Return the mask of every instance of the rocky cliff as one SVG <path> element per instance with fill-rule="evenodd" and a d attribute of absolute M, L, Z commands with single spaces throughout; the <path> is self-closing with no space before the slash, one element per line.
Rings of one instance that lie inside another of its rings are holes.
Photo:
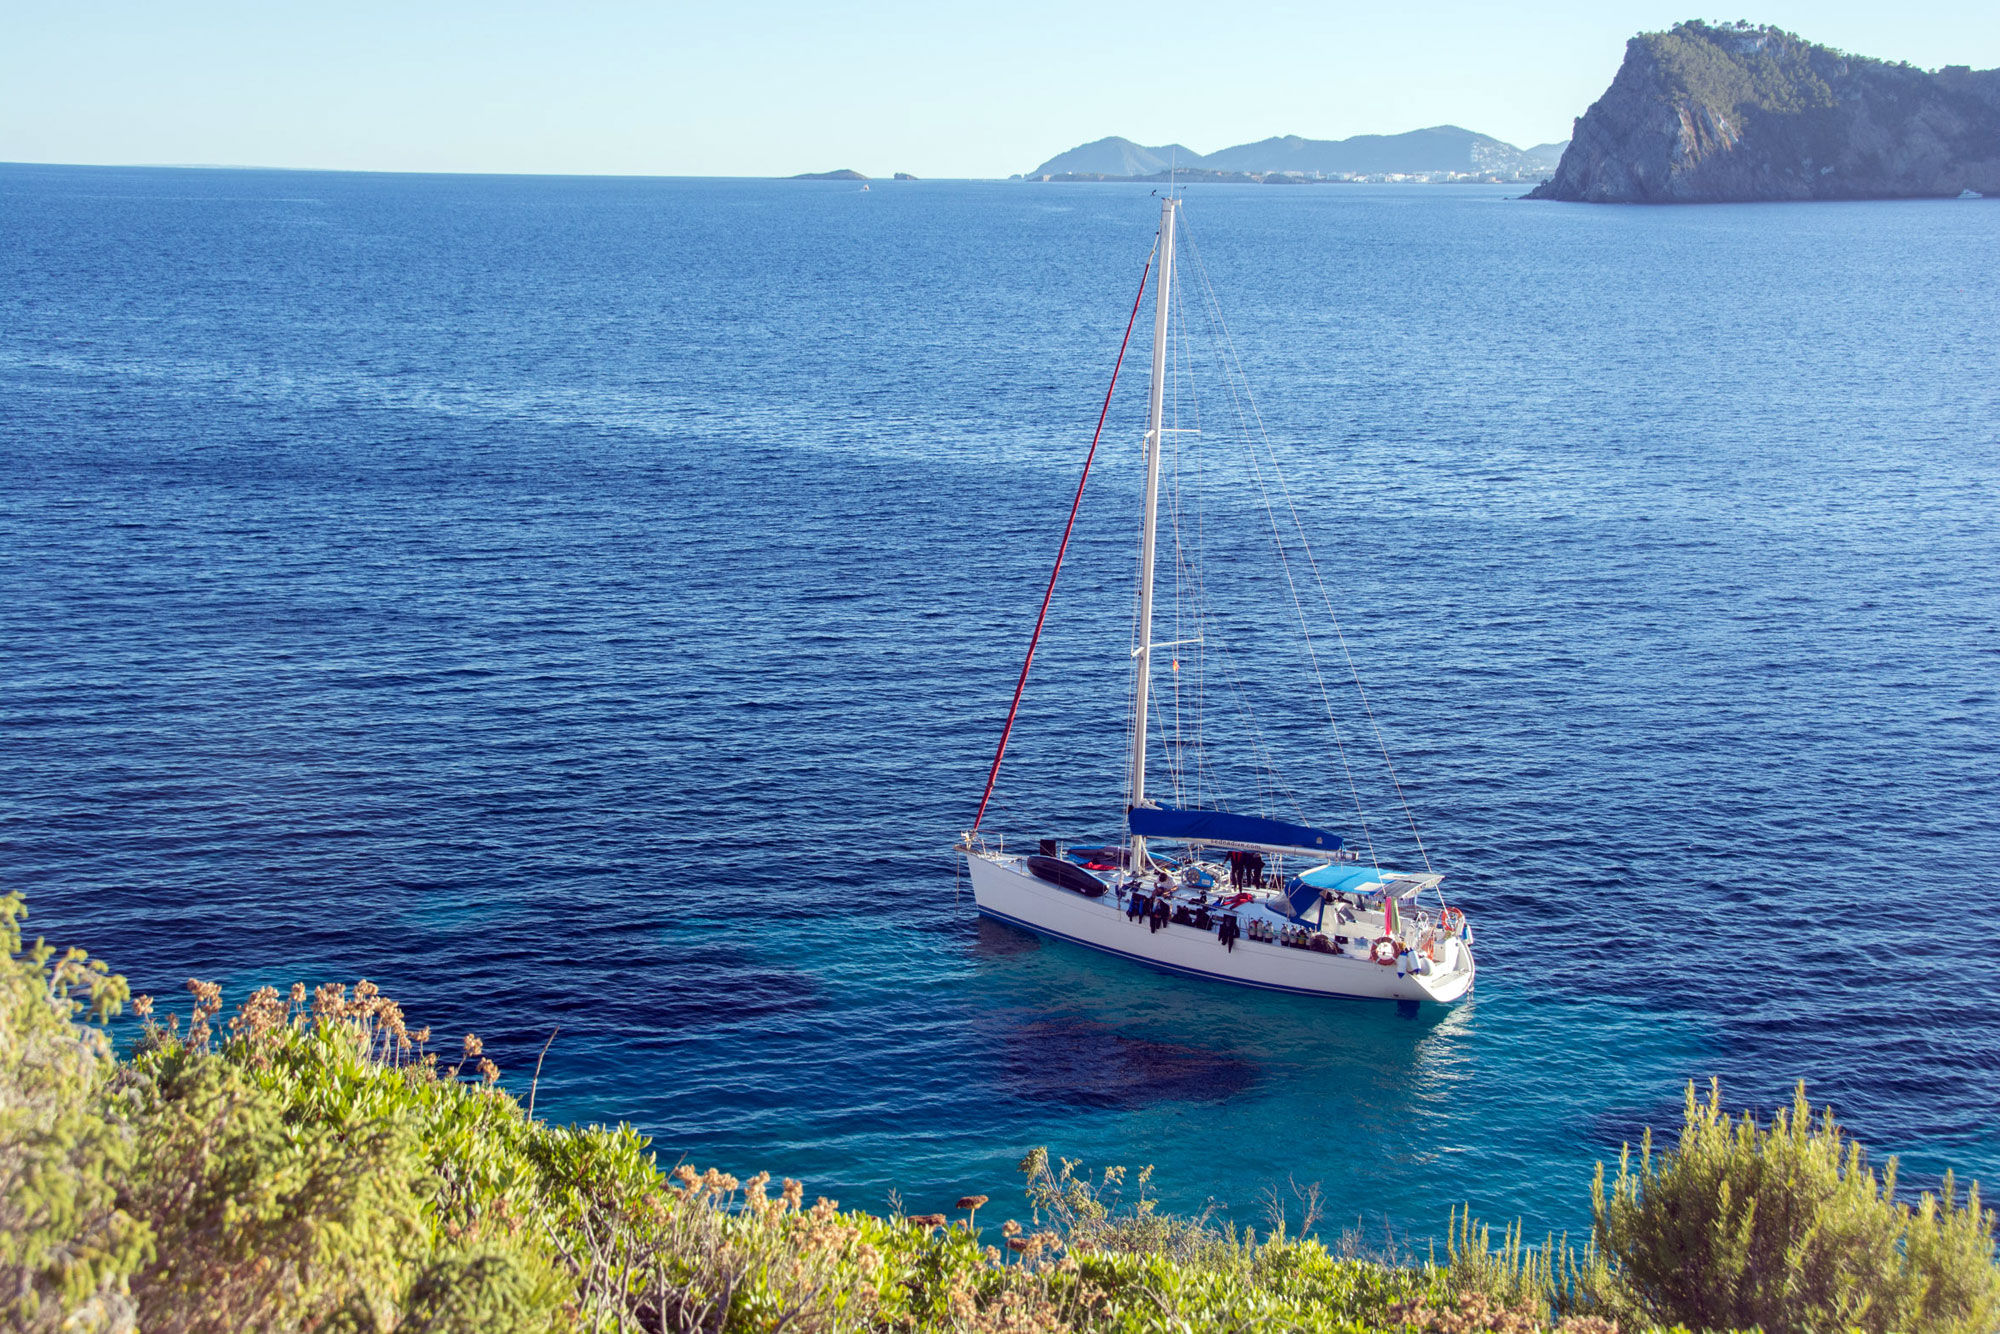
<path fill-rule="evenodd" d="M 1530 194 L 1531 198 L 1594 202 L 1656 203 L 1956 196 L 1967 190 L 2000 197 L 2000 71 L 1949 67 L 1935 73 L 1841 53 L 1772 28 L 1688 22 L 1665 32 L 1634 37 L 1610 89 L 1582 117 L 1553 177 Z"/>

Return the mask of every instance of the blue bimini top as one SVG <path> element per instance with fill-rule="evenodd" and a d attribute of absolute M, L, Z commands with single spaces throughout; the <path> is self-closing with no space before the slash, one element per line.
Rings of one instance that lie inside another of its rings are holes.
<path fill-rule="evenodd" d="M 1395 878 L 1398 873 L 1378 867 L 1348 863 L 1335 863 L 1303 873 L 1300 879 L 1317 889 L 1351 893 L 1372 882 L 1386 882 Z"/>
<path fill-rule="evenodd" d="M 1323 891 L 1355 893 L 1363 886 L 1373 884 L 1379 889 L 1381 883 L 1393 879 L 1396 873 L 1372 866 L 1349 863 L 1334 863 L 1314 869 L 1291 879 L 1284 889 L 1293 919 L 1300 920 L 1318 902 Z"/>

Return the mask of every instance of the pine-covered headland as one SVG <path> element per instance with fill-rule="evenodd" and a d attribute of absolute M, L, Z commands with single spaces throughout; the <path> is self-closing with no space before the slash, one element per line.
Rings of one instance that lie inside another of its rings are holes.
<path fill-rule="evenodd" d="M 1657 203 L 1840 200 L 2000 195 L 2000 71 L 1948 66 L 1936 71 L 1840 52 L 1773 27 L 1691 21 L 1631 39 L 1611 87 L 1579 119 L 1554 175 L 1530 194 L 1531 198 L 1586 202 Z"/>

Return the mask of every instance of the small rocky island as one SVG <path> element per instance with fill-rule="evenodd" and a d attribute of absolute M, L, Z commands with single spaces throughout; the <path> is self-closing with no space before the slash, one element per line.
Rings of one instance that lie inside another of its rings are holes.
<path fill-rule="evenodd" d="M 853 169 L 839 169 L 830 171 L 795 174 L 789 179 L 798 180 L 835 181 L 867 181 L 871 178 Z"/>
<path fill-rule="evenodd" d="M 2000 71 L 1951 66 L 1935 72 L 1842 53 L 1770 27 L 1683 22 L 1667 32 L 1635 36 L 1609 89 L 1575 124 L 1575 133 L 1553 177 L 1531 192 L 1529 198 L 1612 203 L 1652 203 L 1952 197 L 1968 191 L 2000 198 Z"/>

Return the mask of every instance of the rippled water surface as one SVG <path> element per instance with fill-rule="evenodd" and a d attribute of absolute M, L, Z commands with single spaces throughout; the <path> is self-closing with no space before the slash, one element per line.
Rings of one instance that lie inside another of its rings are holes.
<path fill-rule="evenodd" d="M 52 940 L 87 943 L 148 990 L 369 976 L 442 1031 L 479 1031 L 518 1090 L 554 1027 L 538 1104 L 568 1118 L 631 1118 L 672 1158 L 794 1175 L 851 1204 L 939 1207 L 969 1189 L 1006 1197 L 1014 1161 L 1035 1143 L 1094 1162 L 1153 1163 L 1171 1205 L 1217 1200 L 1254 1224 L 1268 1183 L 1322 1181 L 1335 1216 L 1434 1235 L 1454 1202 L 1538 1228 L 1583 1222 L 1591 1164 L 1675 1113 L 1684 1080 L 1719 1075 L 1733 1102 L 1770 1106 L 1800 1077 L 1919 1182 L 1947 1167 L 2000 1176 L 2000 1008 L 1992 973 L 2000 836 L 2000 205 L 1969 202 L 1635 209 L 1524 204 L 1488 188 L 1195 188 L 1185 208 L 1430 851 L 1480 928 L 1477 997 L 1441 1018 L 1181 983 L 975 921 L 947 847 L 970 818 L 1158 209 L 1143 187 L 523 179 L 0 167 L 0 872 Z M 1116 832 L 1141 373 L 1122 387 L 1002 791 L 999 826 L 1014 836 Z M 1317 813 L 1340 825 L 1344 800 L 1321 735 L 1280 719 L 1270 729 Z M 1282 658 L 1284 618 L 1246 614 L 1225 631 L 1252 663 Z M 1372 825 L 1387 854 L 1412 855 L 1387 816 Z"/>

